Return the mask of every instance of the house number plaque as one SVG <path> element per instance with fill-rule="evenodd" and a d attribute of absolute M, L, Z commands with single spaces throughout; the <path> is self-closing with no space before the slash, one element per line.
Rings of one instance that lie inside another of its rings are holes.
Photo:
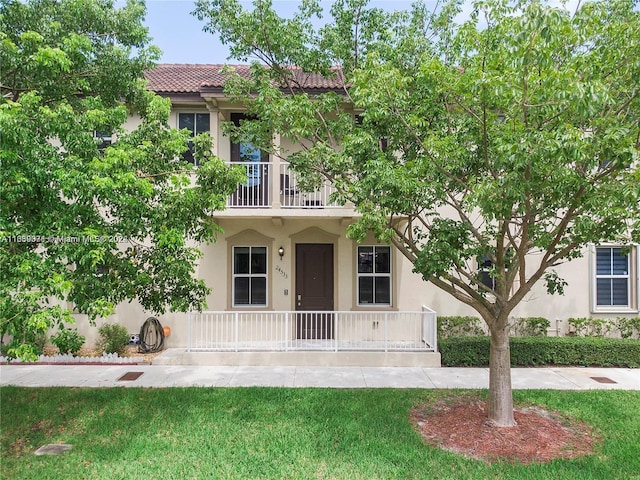
<path fill-rule="evenodd" d="M 286 279 L 288 278 L 288 274 L 279 266 L 277 265 L 275 268 L 276 272 L 277 272 Z"/>

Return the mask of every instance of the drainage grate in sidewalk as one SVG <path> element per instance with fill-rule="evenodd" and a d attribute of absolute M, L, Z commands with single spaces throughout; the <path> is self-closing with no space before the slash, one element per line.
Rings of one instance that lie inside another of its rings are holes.
<path fill-rule="evenodd" d="M 607 377 L 589 377 L 593 380 L 600 383 L 605 384 L 617 384 L 617 382 Z"/>
<path fill-rule="evenodd" d="M 117 381 L 134 381 L 138 379 L 145 372 L 127 372 L 119 378 L 118 377 Z"/>

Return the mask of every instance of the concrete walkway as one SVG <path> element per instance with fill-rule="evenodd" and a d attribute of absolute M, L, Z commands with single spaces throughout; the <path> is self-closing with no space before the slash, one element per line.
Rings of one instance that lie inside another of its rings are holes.
<path fill-rule="evenodd" d="M 486 368 L 368 367 L 258 366 L 127 365 L 1 365 L 0 370 L 0 386 L 12 385 L 27 387 L 48 387 L 53 386 L 82 387 L 231 387 L 268 386 L 293 387 L 357 388 L 421 388 L 432 389 L 449 388 L 488 389 L 489 372 Z M 640 369 L 608 368 L 587 368 L 572 367 L 568 368 L 512 368 L 512 383 L 514 389 L 546 389 L 569 390 L 612 389 L 640 390 Z M 127 373 L 130 379 L 121 379 Z"/>

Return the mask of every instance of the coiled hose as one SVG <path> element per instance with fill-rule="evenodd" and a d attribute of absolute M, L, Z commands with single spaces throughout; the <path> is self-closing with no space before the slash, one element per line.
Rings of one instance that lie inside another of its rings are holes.
<path fill-rule="evenodd" d="M 164 329 L 156 317 L 148 317 L 140 329 L 140 344 L 138 349 L 139 353 L 154 353 L 162 350 L 164 343 Z"/>

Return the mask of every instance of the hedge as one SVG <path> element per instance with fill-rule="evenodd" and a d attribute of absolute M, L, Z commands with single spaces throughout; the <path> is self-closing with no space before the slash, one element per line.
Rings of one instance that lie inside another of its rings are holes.
<path fill-rule="evenodd" d="M 640 341 L 635 339 L 619 339 L 595 337 L 512 337 L 510 341 L 511 359 L 511 365 L 525 367 L 546 365 L 618 367 L 640 368 Z M 485 367 L 489 365 L 490 338 L 485 336 L 474 337 L 452 337 L 439 340 L 438 344 L 441 355 L 442 366 L 450 367 Z"/>

